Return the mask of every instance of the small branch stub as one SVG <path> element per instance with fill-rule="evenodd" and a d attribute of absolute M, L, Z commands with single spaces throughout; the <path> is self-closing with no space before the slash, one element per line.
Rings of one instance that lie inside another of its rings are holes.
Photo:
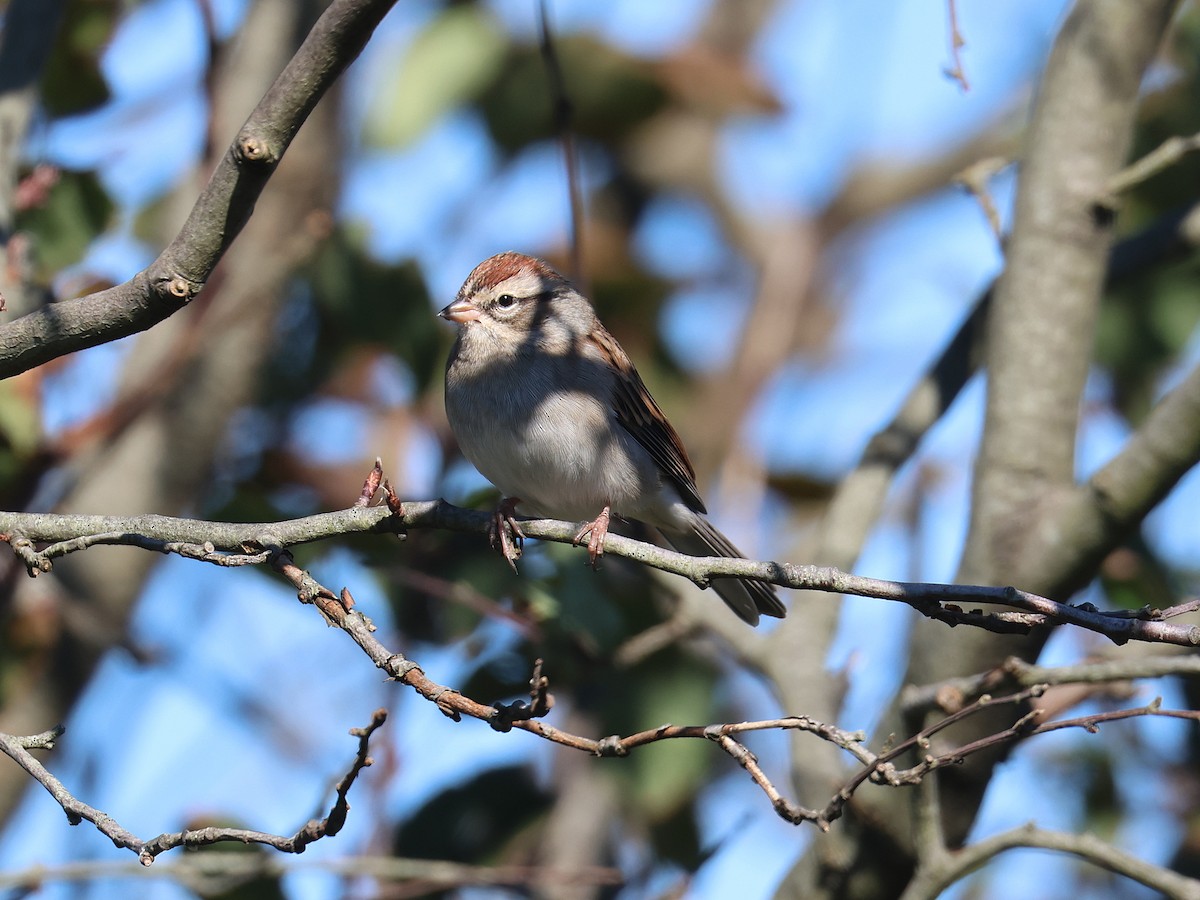
<path fill-rule="evenodd" d="M 241 135 L 236 142 L 239 158 L 243 161 L 256 164 L 274 164 L 278 158 L 271 152 L 270 145 L 260 137 L 252 135 Z"/>
<path fill-rule="evenodd" d="M 184 277 L 177 275 L 166 281 L 165 288 L 166 292 L 173 298 L 187 302 L 194 298 L 199 292 L 199 287 Z"/>

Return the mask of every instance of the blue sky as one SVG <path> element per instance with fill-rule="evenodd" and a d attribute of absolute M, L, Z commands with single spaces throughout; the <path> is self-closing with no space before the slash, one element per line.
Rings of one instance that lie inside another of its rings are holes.
<path fill-rule="evenodd" d="M 50 765 L 69 786 L 140 834 L 176 829 L 189 817 L 217 809 L 242 816 L 253 827 L 289 832 L 313 814 L 355 751 L 346 729 L 364 724 L 378 704 L 394 711 L 384 743 L 403 763 L 383 792 L 358 788 L 346 833 L 308 850 L 305 861 L 362 850 L 371 841 L 371 810 L 409 811 L 468 766 L 524 760 L 545 770 L 553 759 L 550 747 L 525 735 L 499 735 L 476 723 L 454 725 L 412 694 L 385 686 L 359 652 L 268 576 L 171 559 L 162 562 L 139 604 L 133 632 L 160 650 L 160 663 L 138 667 L 114 650 L 80 704 Z M 945 2 L 793 0 L 783 2 L 752 53 L 755 67 L 786 105 L 782 116 L 738 118 L 724 129 L 720 149 L 720 183 L 740 209 L 765 220 L 819 211 L 859 163 L 920 160 L 1021 109 L 1066 4 L 1040 0 L 958 5 L 971 91 L 965 94 L 941 73 L 949 58 Z M 974 199 L 948 188 L 844 238 L 837 330 L 821 355 L 796 359 L 772 380 L 741 435 L 771 466 L 834 478 L 853 464 L 869 435 L 884 422 L 1001 264 L 995 242 Z M 503 163 L 475 114 L 460 110 L 442 115 L 412 144 L 380 149 L 356 140 L 384 82 L 437 6 L 421 1 L 397 5 L 348 77 L 347 129 L 352 145 L 337 214 L 360 229 L 380 260 L 418 259 L 437 307 L 448 301 L 476 261 L 499 249 L 545 250 L 562 242 L 568 212 L 558 147 L 540 144 Z M 115 99 L 103 111 L 37 129 L 28 154 L 69 167 L 96 168 L 124 211 L 117 226 L 95 246 L 82 267 L 124 280 L 146 264 L 156 251 L 131 237 L 131 216 L 191 170 L 201 150 L 203 42 L 194 0 L 150 0 L 131 9 L 105 60 Z M 671 277 L 741 272 L 718 287 L 683 290 L 666 304 L 658 324 L 682 365 L 721 364 L 731 352 L 755 277 L 724 243 L 716 223 L 694 199 L 680 194 L 653 203 L 634 243 L 646 264 Z M 911 490 L 918 466 L 934 467 L 940 477 L 923 499 L 922 530 L 914 539 L 897 519 L 895 502 L 866 547 L 858 572 L 885 577 L 951 579 L 965 530 L 970 461 L 982 417 L 982 381 L 975 380 L 894 486 L 894 500 Z M 739 768 L 730 765 L 706 793 L 705 840 L 720 848 L 697 875 L 694 896 L 767 896 L 812 836 L 781 822 Z M 898 606 L 851 599 L 828 664 L 854 668 L 842 726 L 869 727 L 898 679 L 909 614 Z M 550 3 L 558 29 L 592 31 L 631 52 L 652 56 L 684 43 L 704 21 L 704 0 Z M 982 835 L 1035 817 L 1054 828 L 1079 825 L 1068 794 L 1048 791 L 1033 766 L 1087 738 L 1065 734 L 1022 750 L 1001 773 L 977 830 Z M 60 809 L 33 790 L 0 839 L 0 865 L 7 869 L 84 857 L 112 858 L 111 846 L 86 826 L 66 830 Z M 115 345 L 78 354 L 51 382 L 45 417 L 51 431 L 86 417 L 113 395 L 123 348 Z M 439 473 L 431 438 L 409 450 L 403 464 L 414 493 L 459 495 L 480 481 L 463 469 Z M 1176 561 L 1193 555 L 1196 479 L 1154 517 L 1151 530 Z M 351 552 L 325 558 L 314 573 L 328 584 L 351 585 L 359 604 L 389 634 L 387 608 Z M 1048 854 L 1008 855 L 990 877 L 1038 898 L 1067 863 Z M 1098 415 L 1088 421 L 1079 453 L 1086 469 L 1110 457 L 1125 434 L 1123 423 Z M 362 427 L 349 406 L 312 407 L 294 423 L 295 440 L 336 427 Z M 464 648 L 412 647 L 409 653 L 443 684 L 465 671 Z M 497 0 L 489 5 L 498 23 L 518 36 L 533 33 L 534 0 Z M 331 897 L 334 880 L 310 870 L 289 883 L 298 898 Z M 779 782 L 786 782 L 785 742 L 764 737 L 753 745 Z M 777 714 L 765 691 L 737 683 L 748 718 Z M 243 0 L 212 0 L 220 32 L 228 35 L 246 12 Z M 1088 641 L 1063 638 L 1048 652 L 1065 662 L 1088 651 Z M 381 376 L 403 403 L 406 374 L 399 365 Z M 1131 724 L 1168 742 L 1179 739 L 1165 722 Z M 333 679 L 297 679 L 296 668 L 315 660 Z M 585 185 L 606 174 L 584 148 Z M 1011 177 L 993 185 L 1002 211 L 1011 204 Z M 156 881 L 141 896 L 181 897 L 170 884 Z M 258 735 L 265 716 L 274 739 L 266 746 Z M 408 751 L 431 741 L 441 749 L 433 755 Z M 496 646 L 511 638 L 501 630 L 485 635 Z"/>

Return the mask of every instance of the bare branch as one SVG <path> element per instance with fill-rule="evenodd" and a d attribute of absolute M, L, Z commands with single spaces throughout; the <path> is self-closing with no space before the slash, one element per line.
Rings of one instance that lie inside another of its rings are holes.
<path fill-rule="evenodd" d="M 1159 891 L 1162 896 L 1183 900 L 1198 900 L 1200 896 L 1200 882 L 1159 866 L 1145 862 L 1090 834 L 1072 834 L 1041 829 L 1030 823 L 1006 832 L 986 838 L 955 851 L 940 854 L 935 865 L 921 867 L 902 895 L 900 900 L 933 900 L 952 884 L 1006 850 L 1025 847 L 1046 849 L 1071 854 L 1109 871 L 1124 876 Z"/>
<path fill-rule="evenodd" d="M 554 707 L 541 659 L 534 664 L 528 702 L 486 705 L 431 680 L 417 663 L 387 648 L 375 636 L 373 622 L 356 609 L 348 588 L 336 594 L 294 563 L 285 549 L 272 553 L 272 566 L 293 584 L 301 601 L 316 606 L 328 623 L 345 631 L 390 679 L 411 687 L 456 723 L 465 716 L 483 721 L 499 732 L 522 730 L 560 745 L 603 757 L 624 757 L 638 747 L 668 739 L 703 739 L 713 741 L 749 774 L 781 817 L 794 824 L 810 822 L 825 831 L 842 813 L 858 788 L 868 781 L 894 786 L 920 784 L 929 773 L 997 745 L 1056 730 L 1079 727 L 1094 733 L 1101 723 L 1155 714 L 1200 722 L 1200 711 L 1161 709 L 1158 700 L 1146 706 L 1039 724 L 1044 709 L 1024 713 L 1009 727 L 936 756 L 929 753 L 930 738 L 957 723 L 995 706 L 1010 705 L 1018 707 L 1047 690 L 1042 683 L 1002 698 L 984 695 L 879 755 L 865 745 L 865 733 L 847 731 L 803 715 L 761 721 L 685 726 L 667 724 L 633 734 L 595 739 L 565 732 L 541 721 Z M 290 838 L 240 829 L 208 828 L 163 835 L 143 842 L 105 814 L 77 800 L 27 751 L 29 746 L 52 746 L 61 728 L 29 739 L 0 734 L 0 748 L 43 785 L 64 809 L 73 825 L 87 819 L 119 847 L 133 850 L 144 865 L 150 865 L 159 854 L 176 847 L 235 841 L 266 844 L 283 852 L 299 853 L 310 843 L 340 831 L 348 810 L 347 793 L 361 770 L 372 763 L 367 755 L 368 739 L 387 717 L 381 708 L 368 727 L 350 732 L 361 738 L 355 762 L 337 787 L 335 803 L 325 819 L 311 822 Z M 784 798 L 737 735 L 765 730 L 794 731 L 809 733 L 851 754 L 861 766 L 822 809 L 807 808 Z M 893 762 L 913 749 L 926 750 L 919 762 L 909 769 L 897 769 Z"/>
<path fill-rule="evenodd" d="M 1102 634 L 1119 644 L 1132 640 L 1191 646 L 1200 645 L 1200 626 L 1171 623 L 1171 610 L 1101 611 L 1090 604 L 1068 605 L 1017 588 L 892 581 L 853 575 L 832 567 L 715 557 L 693 557 L 612 533 L 605 539 L 605 552 L 686 577 L 702 588 L 718 577 L 752 578 L 795 589 L 862 596 L 905 603 L 927 617 L 953 625 L 967 624 L 998 633 L 1026 633 L 1035 628 L 1067 623 Z M 0 512 L 0 539 L 9 539 L 32 575 L 48 570 L 52 557 L 97 544 L 120 544 L 161 551 L 221 565 L 263 564 L 287 547 L 340 535 L 371 533 L 403 534 L 409 528 L 433 528 L 487 534 L 493 518 L 490 513 L 459 508 L 440 501 L 404 501 L 398 515 L 385 506 L 354 506 L 343 510 L 274 523 L 225 523 L 152 515 L 121 517 Z M 548 520 L 521 520 L 521 529 L 530 537 L 572 544 L 579 524 Z M 986 612 L 963 608 L 960 604 L 1004 605 L 1016 611 Z M 55 541 L 43 551 L 33 550 L 32 541 Z"/>
<path fill-rule="evenodd" d="M 316 605 L 329 623 L 345 631 L 390 678 L 410 686 L 457 723 L 463 716 L 480 719 L 502 733 L 516 728 L 561 745 L 603 757 L 623 757 L 639 747 L 662 740 L 702 738 L 713 741 L 743 767 L 772 803 L 777 815 L 794 824 L 811 822 L 824 831 L 841 815 L 857 788 L 869 780 L 894 786 L 918 784 L 929 773 L 997 745 L 1013 742 L 1034 734 L 1077 727 L 1095 732 L 1099 723 L 1134 717 L 1157 715 L 1200 721 L 1200 711 L 1161 710 L 1157 701 L 1146 706 L 1039 724 L 1043 709 L 1024 714 L 1010 727 L 937 756 L 927 755 L 913 768 L 898 771 L 892 762 L 915 748 L 927 747 L 930 737 L 984 710 L 1003 705 L 1019 706 L 1046 691 L 1046 684 L 1035 685 L 1011 695 L 995 698 L 988 695 L 928 726 L 880 756 L 873 753 L 865 744 L 865 733 L 846 731 L 802 715 L 750 722 L 690 726 L 666 725 L 622 737 L 613 735 L 598 740 L 568 733 L 540 721 L 550 708 L 547 682 L 542 673 L 542 660 L 537 661 L 531 683 L 531 703 L 485 705 L 428 678 L 419 664 L 385 648 L 374 636 L 374 624 L 349 604 L 339 602 L 331 590 L 322 586 L 281 553 L 274 566 L 297 587 L 300 601 Z M 813 735 L 853 755 L 863 765 L 820 810 L 787 801 L 762 770 L 753 754 L 734 735 L 763 730 L 801 731 Z"/>
<path fill-rule="evenodd" d="M 1058 667 L 1048 667 L 1033 665 L 1017 657 L 1010 657 L 1001 665 L 987 672 L 920 687 L 908 685 L 901 693 L 901 704 L 908 714 L 918 714 L 935 709 L 952 712 L 982 695 L 1007 687 L 1031 687 L 1035 685 L 1098 684 L 1170 676 L 1200 676 L 1200 656 L 1182 653 L 1178 655 L 1088 662 Z"/>
<path fill-rule="evenodd" d="M 349 878 L 371 878 L 383 883 L 419 886 L 427 891 L 472 885 L 538 886 L 547 888 L 586 885 L 619 885 L 623 880 L 619 869 L 598 867 L 569 869 L 517 865 L 477 866 L 442 860 L 415 859 L 390 856 L 355 856 L 319 859 L 285 858 L 269 855 L 227 852 L 189 855 L 156 865 L 148 871 L 138 863 L 94 859 L 54 866 L 36 866 L 19 872 L 0 872 L 0 888 L 35 889 L 51 881 L 85 881 L 123 877 L 156 877 L 169 880 L 203 893 L 225 892 L 249 881 L 267 878 L 275 879 L 299 871 L 322 871 Z"/>
<path fill-rule="evenodd" d="M 562 150 L 570 213 L 569 226 L 570 277 L 585 295 L 590 294 L 583 258 L 583 230 L 585 218 L 577 154 L 571 127 L 572 106 L 554 41 L 546 0 L 540 0 L 538 5 L 539 45 L 548 76 L 553 108 L 553 119 Z"/>
<path fill-rule="evenodd" d="M 148 841 L 143 841 L 106 814 L 77 799 L 27 751 L 29 747 L 50 747 L 63 731 L 62 727 L 31 738 L 0 733 L 0 749 L 15 761 L 46 789 L 65 812 L 71 825 L 76 825 L 85 820 L 91 822 L 119 848 L 133 850 L 143 866 L 151 866 L 158 855 L 180 846 L 193 847 L 223 842 L 256 843 L 264 844 L 286 853 L 301 853 L 311 842 L 339 833 L 349 809 L 347 795 L 359 773 L 372 762 L 367 754 L 369 738 L 386 720 L 387 710 L 378 709 L 367 727 L 352 730 L 351 734 L 360 738 L 355 762 L 337 786 L 335 801 L 328 815 L 320 821 L 311 821 L 291 837 L 235 828 L 211 827 L 160 835 Z"/>
<path fill-rule="evenodd" d="M 0 326 L 0 379 L 8 377 L 65 354 L 146 330 L 182 308 L 200 292 L 216 265 L 250 217 L 256 201 L 299 128 L 322 95 L 357 55 L 395 0 L 335 0 L 315 24 L 307 39 L 247 120 L 217 168 L 182 229 L 151 266 L 121 285 L 83 297 L 56 303 Z"/>
<path fill-rule="evenodd" d="M 961 61 L 961 51 L 965 44 L 965 40 L 960 31 L 958 25 L 956 4 L 955 0 L 947 0 L 950 35 L 952 66 L 945 69 L 945 74 L 958 83 L 964 92 L 969 91 L 970 87 Z"/>
<path fill-rule="evenodd" d="M 1081 394 L 1091 360 L 1091 344 L 1079 336 L 1092 334 L 1110 253 L 1114 216 L 1104 203 L 1109 181 L 1127 157 L 1145 69 L 1151 62 L 1176 7 L 1176 0 L 1090 0 L 1074 5 L 1049 58 L 1022 160 L 1006 268 L 998 281 L 989 319 L 987 409 L 961 577 L 965 580 L 994 582 L 1013 570 L 1028 578 L 1027 550 L 1049 543 L 1046 509 L 1075 487 L 1075 455 Z M 1062 582 L 1029 580 L 1040 588 Z"/>
<path fill-rule="evenodd" d="M 1186 155 L 1200 149 L 1200 132 L 1186 137 L 1176 135 L 1167 139 L 1155 149 L 1120 171 L 1109 180 L 1108 189 L 1112 195 L 1120 194 L 1141 183 L 1182 160 Z"/>

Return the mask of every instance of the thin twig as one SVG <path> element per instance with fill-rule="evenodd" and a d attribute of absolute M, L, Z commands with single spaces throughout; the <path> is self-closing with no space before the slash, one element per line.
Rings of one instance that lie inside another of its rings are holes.
<path fill-rule="evenodd" d="M 956 4 L 955 0 L 947 0 L 950 33 L 951 51 L 953 66 L 944 70 L 947 76 L 958 82 L 964 92 L 970 91 L 970 87 L 962 64 L 961 51 L 965 46 L 965 40 L 958 27 Z"/>
<path fill-rule="evenodd" d="M 1182 160 L 1185 156 L 1200 149 L 1200 132 L 1186 137 L 1178 136 L 1170 137 L 1156 148 L 1117 173 L 1109 181 L 1108 190 L 1111 195 L 1118 195 L 1147 180 Z"/>
<path fill-rule="evenodd" d="M 566 89 L 565 81 L 553 39 L 546 0 L 540 0 L 538 8 L 540 47 L 547 71 L 551 90 L 554 122 L 562 149 L 569 196 L 570 218 L 570 233 L 569 237 L 571 278 L 584 294 L 588 293 L 582 254 L 584 215 L 582 194 L 575 143 L 571 128 L 572 105 Z"/>
<path fill-rule="evenodd" d="M 1003 705 L 1021 706 L 1047 689 L 1042 683 L 1004 697 L 981 696 L 974 702 L 928 726 L 880 755 L 867 748 L 863 732 L 849 732 L 802 715 L 748 722 L 685 726 L 667 724 L 633 734 L 595 739 L 564 732 L 543 721 L 554 706 L 542 660 L 535 662 L 528 702 L 486 705 L 428 678 L 419 664 L 384 646 L 376 637 L 374 624 L 357 609 L 348 588 L 335 593 L 296 565 L 287 551 L 276 547 L 271 554 L 272 567 L 295 586 L 299 600 L 317 607 L 328 623 L 345 631 L 389 678 L 412 688 L 455 722 L 466 716 L 484 721 L 497 731 L 523 730 L 554 743 L 602 757 L 623 757 L 639 747 L 667 739 L 702 739 L 712 741 L 747 771 L 781 817 L 794 824 L 810 822 L 827 831 L 860 786 L 869 781 L 895 786 L 920 784 L 928 773 L 990 747 L 1065 728 L 1082 728 L 1094 733 L 1101 723 L 1154 714 L 1200 722 L 1200 711 L 1161 709 L 1157 700 L 1147 706 L 1043 723 L 1040 708 L 1022 715 L 1008 728 L 936 756 L 928 752 L 931 737 L 987 708 Z M 56 798 L 73 824 L 87 819 L 119 846 L 133 850 L 144 864 L 149 866 L 157 855 L 175 847 L 229 841 L 262 843 L 291 854 L 301 852 L 307 844 L 340 831 L 348 810 L 347 793 L 360 771 L 371 763 L 367 753 L 369 736 L 387 717 L 380 709 L 369 727 L 352 731 L 361 740 L 355 762 L 338 786 L 332 810 L 323 820 L 311 822 L 290 838 L 239 829 L 211 828 L 162 835 L 150 841 L 142 841 L 103 813 L 77 800 L 28 752 L 28 746 L 52 746 L 61 729 L 26 739 L 0 734 L 0 748 L 20 764 Z M 736 738 L 742 734 L 768 730 L 806 732 L 853 755 L 861 766 L 821 810 L 787 801 L 764 772 L 753 753 Z M 896 769 L 894 761 L 913 749 L 925 749 L 922 759 L 910 769 Z"/>
<path fill-rule="evenodd" d="M 1003 246 L 1004 236 L 999 212 L 989 190 L 989 182 L 1012 162 L 1004 157 L 992 156 L 978 160 L 955 175 L 954 181 L 962 186 L 974 197 L 984 213 L 990 228 L 999 246 Z"/>
<path fill-rule="evenodd" d="M 65 812 L 70 824 L 75 825 L 85 820 L 90 822 L 119 848 L 133 851 L 143 866 L 151 866 L 158 855 L 177 847 L 193 847 L 223 842 L 256 843 L 264 844 L 286 853 L 300 853 L 314 841 L 337 834 L 343 825 L 349 808 L 347 794 L 361 770 L 372 763 L 367 753 L 369 738 L 387 719 L 387 710 L 379 709 L 374 713 L 371 723 L 363 728 L 351 729 L 351 734 L 359 738 L 359 747 L 353 764 L 337 786 L 335 801 L 325 819 L 311 821 L 290 837 L 236 828 L 212 827 L 160 835 L 148 841 L 143 841 L 108 815 L 77 799 L 28 751 L 28 747 L 50 747 L 63 732 L 61 728 L 30 738 L 0 733 L 0 749 L 23 768 L 48 791 Z"/>
<path fill-rule="evenodd" d="M 1034 685 L 1099 684 L 1178 675 L 1200 677 L 1200 656 L 1181 653 L 1176 655 L 1088 662 L 1058 667 L 1036 666 L 1017 657 L 1010 657 L 996 668 L 976 675 L 952 679 L 921 687 L 907 686 L 901 694 L 901 704 L 909 714 L 922 714 L 935 708 L 952 713 L 982 695 L 1006 687 L 1030 687 Z"/>

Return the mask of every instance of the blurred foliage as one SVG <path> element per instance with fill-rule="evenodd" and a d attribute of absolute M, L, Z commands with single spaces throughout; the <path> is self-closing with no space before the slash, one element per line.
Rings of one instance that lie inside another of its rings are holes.
<path fill-rule="evenodd" d="M 59 37 L 42 75 L 41 96 L 47 114 L 56 117 L 78 114 L 95 109 L 110 99 L 109 89 L 100 68 L 100 57 L 110 39 L 124 4 L 119 0 L 69 0 L 59 28 Z"/>
<path fill-rule="evenodd" d="M 474 96 L 492 80 L 507 46 L 502 30 L 491 14 L 479 6 L 465 4 L 450 7 L 434 17 L 415 39 L 394 69 L 388 75 L 369 111 L 364 127 L 366 144 L 373 147 L 400 148 L 412 142 L 442 115 Z"/>
<path fill-rule="evenodd" d="M 4 483 L 18 474 L 40 447 L 41 432 L 38 411 L 26 395 L 10 383 L 2 383 L 0 387 L 0 483 Z"/>
<path fill-rule="evenodd" d="M 311 280 L 317 315 L 315 345 L 323 350 L 315 356 L 313 376 L 321 380 L 329 378 L 340 360 L 338 353 L 329 353 L 330 349 L 356 347 L 363 344 L 372 344 L 401 357 L 416 380 L 415 389 L 423 395 L 440 376 L 449 339 L 447 332 L 439 327 L 423 278 L 414 264 L 390 265 L 376 261 L 368 255 L 339 228 L 324 245 L 312 268 Z M 290 360 L 287 347 L 282 347 L 284 361 Z"/>
<path fill-rule="evenodd" d="M 1145 265 L 1135 275 L 1118 283 L 1109 293 L 1097 327 L 1097 361 L 1110 370 L 1116 407 L 1136 422 L 1140 421 L 1156 398 L 1163 379 L 1191 337 L 1200 318 L 1200 260 L 1193 249 L 1181 243 L 1167 265 Z M 1200 19 L 1194 9 L 1181 18 L 1173 40 L 1172 62 L 1176 76 L 1163 89 L 1149 94 L 1142 110 L 1131 159 L 1141 158 L 1172 137 L 1200 133 Z M 1165 215 L 1190 206 L 1200 197 L 1200 154 L 1192 153 L 1138 186 L 1124 198 L 1118 224 L 1124 235 L 1135 234 Z"/>
<path fill-rule="evenodd" d="M 588 36 L 571 36 L 554 41 L 569 99 L 572 131 L 611 148 L 652 115 L 662 110 L 666 101 L 664 90 L 644 63 Z M 547 77 L 546 62 L 539 46 L 513 46 L 501 70 L 479 95 L 479 105 L 497 146 L 511 154 L 526 146 L 556 136 L 558 126 L 554 116 L 554 99 Z"/>
<path fill-rule="evenodd" d="M 45 202 L 22 211 L 17 217 L 17 227 L 35 236 L 36 278 L 46 284 L 57 274 L 80 261 L 94 240 L 111 225 L 114 206 L 93 172 L 62 172 L 51 188 Z"/>
<path fill-rule="evenodd" d="M 396 856 L 486 863 L 503 861 L 498 857 L 502 850 L 536 818 L 550 808 L 553 797 L 535 782 L 531 772 L 523 767 L 510 766 L 473 773 L 465 773 L 462 781 L 440 792 L 414 812 L 396 829 L 392 850 Z"/>
<path fill-rule="evenodd" d="M 229 879 L 213 878 L 210 887 L 197 890 L 197 896 L 205 900 L 283 900 L 286 896 L 281 879 L 275 876 L 261 875 L 246 879 Z M 244 845 L 231 842 L 193 848 L 190 852 L 201 854 L 204 860 L 214 862 L 214 870 L 220 870 L 215 864 L 219 854 L 237 854 L 241 856 L 262 856 L 275 852 L 258 845 Z M 197 829 L 207 827 L 249 827 L 244 823 L 239 822 L 202 820 L 188 823 L 188 828 Z"/>

